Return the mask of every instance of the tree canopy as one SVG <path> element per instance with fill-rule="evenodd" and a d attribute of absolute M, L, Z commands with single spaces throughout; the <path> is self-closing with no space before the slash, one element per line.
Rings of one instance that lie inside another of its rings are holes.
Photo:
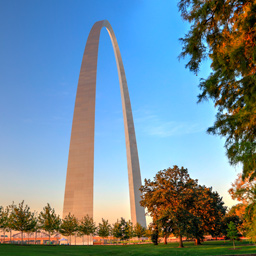
<path fill-rule="evenodd" d="M 65 236 L 70 236 L 70 245 L 71 243 L 71 236 L 76 234 L 75 233 L 78 231 L 78 221 L 76 217 L 73 214 L 69 213 L 62 221 L 61 225 L 60 226 L 60 233 Z"/>
<path fill-rule="evenodd" d="M 132 221 L 125 221 L 125 219 L 121 217 L 121 221 L 117 220 L 116 224 L 115 222 L 112 229 L 112 233 L 115 238 L 118 238 L 122 240 L 125 240 L 130 238 L 133 237 L 134 233 L 133 230 L 133 226 L 131 222 Z"/>
<path fill-rule="evenodd" d="M 56 214 L 54 208 L 51 208 L 50 204 L 48 203 L 43 209 L 43 211 L 41 211 L 38 217 L 39 224 L 41 228 L 47 232 L 48 232 L 49 237 L 49 241 L 51 236 L 54 233 L 59 230 L 61 222 L 60 216 Z"/>
<path fill-rule="evenodd" d="M 253 171 L 249 178 L 253 179 L 256 175 L 256 0 L 209 0 L 205 1 L 195 0 L 180 0 L 178 5 L 182 18 L 191 23 L 190 31 L 181 40 L 183 44 L 183 48 L 180 57 L 184 57 L 188 56 L 189 60 L 186 66 L 193 72 L 198 73 L 202 61 L 207 58 L 211 58 L 211 67 L 212 71 L 206 79 L 201 79 L 199 86 L 201 93 L 199 96 L 199 102 L 205 99 L 212 99 L 218 111 L 214 125 L 208 129 L 208 133 L 224 136 L 226 139 L 225 146 L 227 150 L 227 155 L 231 164 L 243 163 L 243 177 L 247 177 Z"/>
<path fill-rule="evenodd" d="M 37 221 L 34 214 L 30 211 L 30 207 L 28 205 L 24 205 L 24 201 L 22 201 L 18 206 L 14 205 L 14 204 L 10 207 L 11 211 L 9 218 L 10 221 L 11 219 L 11 223 L 9 223 L 9 228 L 10 226 L 13 230 L 20 231 L 21 231 L 22 237 L 22 243 L 23 241 L 23 232 L 27 232 L 31 230 L 36 226 L 37 222 Z"/>
<path fill-rule="evenodd" d="M 236 226 L 234 222 L 231 221 L 228 225 L 227 234 L 228 238 L 232 240 L 233 240 L 233 245 L 235 250 L 235 245 L 234 240 L 238 239 L 239 237 L 238 231 Z"/>
<path fill-rule="evenodd" d="M 223 205 L 224 204 L 217 192 L 213 192 L 211 188 L 199 185 L 197 180 L 190 178 L 188 170 L 183 167 L 174 166 L 173 168 L 169 168 L 158 172 L 152 181 L 149 179 L 145 179 L 145 183 L 141 188 L 142 196 L 141 205 L 148 208 L 148 212 L 153 219 L 154 224 L 162 228 L 171 228 L 174 235 L 179 237 L 180 247 L 183 247 L 182 236 L 193 237 L 199 241 L 205 233 L 209 233 L 212 235 L 217 235 L 221 229 L 221 221 L 226 209 Z"/>
<path fill-rule="evenodd" d="M 137 223 L 134 225 L 134 235 L 140 239 L 141 237 L 145 235 L 145 232 L 146 230 L 141 224 Z"/>
<path fill-rule="evenodd" d="M 217 192 L 213 191 L 211 187 L 209 189 L 208 187 L 199 185 L 196 189 L 196 198 L 195 203 L 191 209 L 192 214 L 196 217 L 194 221 L 192 232 L 192 237 L 196 238 L 196 244 L 200 244 L 200 240 L 202 239 L 204 234 L 209 234 L 213 237 L 216 237 L 220 235 L 222 231 L 222 224 L 223 218 L 226 212 L 226 208 L 222 199 Z"/>
<path fill-rule="evenodd" d="M 254 225 L 256 218 L 256 181 L 255 179 L 251 181 L 250 182 L 250 177 L 246 178 L 243 181 L 241 173 L 240 173 L 234 183 L 232 183 L 232 187 L 229 190 L 230 196 L 231 194 L 232 199 L 238 200 L 240 202 L 231 209 L 234 213 L 238 215 L 242 221 L 242 224 L 239 225 L 238 228 L 241 233 L 245 233 L 247 236 L 252 238 L 255 237 L 256 231 L 256 225 Z"/>
<path fill-rule="evenodd" d="M 98 228 L 98 235 L 103 238 L 108 237 L 110 234 L 112 229 L 110 224 L 109 224 L 108 220 L 106 220 L 102 218 L 102 223 L 99 223 Z"/>
<path fill-rule="evenodd" d="M 89 215 L 85 215 L 87 216 L 83 217 L 81 221 L 80 220 L 79 231 L 82 235 L 90 235 L 95 233 L 96 229 L 96 224 L 94 222 L 92 217 L 89 217 Z"/>

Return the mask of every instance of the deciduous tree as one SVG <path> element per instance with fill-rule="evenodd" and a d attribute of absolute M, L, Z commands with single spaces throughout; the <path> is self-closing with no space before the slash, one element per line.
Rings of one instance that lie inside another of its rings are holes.
<path fill-rule="evenodd" d="M 122 238 L 122 229 L 121 224 L 119 220 L 117 220 L 113 225 L 112 230 L 112 234 L 115 238 L 120 239 Z"/>
<path fill-rule="evenodd" d="M 180 0 L 178 5 L 183 19 L 191 23 L 190 31 L 181 40 L 183 44 L 183 48 L 180 57 L 184 57 L 188 56 L 189 60 L 186 66 L 193 72 L 198 73 L 201 64 L 204 59 L 210 58 L 212 71 L 206 79 L 201 79 L 199 86 L 201 93 L 199 96 L 199 102 L 205 99 L 212 99 L 218 111 L 214 125 L 208 129 L 208 133 L 224 136 L 226 140 L 225 146 L 227 150 L 227 155 L 231 164 L 243 163 L 243 176 L 247 178 L 250 173 L 252 178 L 256 177 L 256 70 L 256 0 L 209 0 L 205 1 L 193 0 Z"/>
<path fill-rule="evenodd" d="M 49 244 L 51 241 L 51 235 L 52 235 L 59 230 L 61 222 L 60 216 L 56 214 L 54 208 L 51 208 L 50 204 L 48 202 L 47 204 L 40 213 L 38 217 L 38 222 L 41 228 L 47 232 L 49 237 Z"/>
<path fill-rule="evenodd" d="M 23 244 L 23 236 L 24 232 L 28 232 L 32 230 L 35 226 L 37 222 L 36 217 L 35 219 L 35 214 L 30 211 L 30 207 L 28 205 L 24 205 L 24 201 L 22 201 L 18 206 L 14 205 L 14 204 L 10 206 L 11 210 L 10 217 L 12 221 L 12 225 L 11 226 L 14 230 L 19 231 L 21 232 L 22 242 Z"/>
<path fill-rule="evenodd" d="M 193 207 L 191 208 L 191 212 L 194 216 L 193 223 L 191 231 L 191 235 L 195 238 L 195 244 L 197 245 L 201 244 L 201 239 L 203 239 L 204 234 L 209 234 L 213 237 L 216 237 L 220 235 L 222 231 L 222 221 L 224 216 L 226 212 L 226 208 L 222 199 L 217 192 L 213 191 L 211 187 L 209 189 L 208 187 L 199 185 L 195 190 L 195 196 L 196 196 Z"/>
<path fill-rule="evenodd" d="M 217 192 L 212 191 L 212 188 L 208 188 L 204 186 L 199 185 L 197 180 L 190 178 L 187 169 L 175 167 L 158 172 L 153 181 L 149 180 L 145 180 L 145 185 L 141 187 L 142 197 L 141 205 L 148 208 L 149 213 L 153 219 L 153 222 L 164 232 L 165 242 L 167 239 L 168 233 L 171 231 L 175 236 L 179 237 L 180 247 L 183 247 L 182 236 L 191 237 L 196 239 L 196 245 L 200 244 L 200 241 L 206 233 L 215 236 L 220 235 L 222 228 L 222 220 L 226 210 L 222 199 Z"/>
<path fill-rule="evenodd" d="M 194 218 L 190 211 L 194 204 L 195 198 L 195 189 L 197 186 L 197 180 L 191 179 L 186 168 L 175 166 L 173 168 L 169 168 L 158 172 L 152 181 L 149 179 L 145 179 L 145 183 L 141 188 L 142 196 L 141 205 L 147 208 L 149 215 L 153 218 L 153 222 L 156 223 L 158 219 L 165 218 L 170 219 L 173 224 L 173 233 L 179 237 L 179 247 L 183 247 L 182 236 L 189 234 L 189 229 L 191 228 L 192 222 Z"/>
<path fill-rule="evenodd" d="M 105 238 L 109 236 L 111 232 L 112 229 L 110 224 L 109 224 L 108 220 L 106 220 L 102 218 L 102 223 L 99 223 L 98 230 L 98 235 L 104 239 Z"/>
<path fill-rule="evenodd" d="M 232 240 L 233 242 L 233 246 L 235 250 L 235 243 L 234 241 L 238 239 L 239 236 L 237 228 L 234 222 L 231 221 L 228 225 L 227 234 L 228 238 Z"/>
<path fill-rule="evenodd" d="M 115 222 L 112 229 L 112 233 L 115 238 L 118 238 L 122 240 L 125 240 L 130 238 L 133 237 L 133 226 L 131 222 L 129 221 L 126 222 L 124 218 L 121 217 L 121 221 L 117 220 L 116 224 Z"/>
<path fill-rule="evenodd" d="M 78 221 L 76 217 L 70 213 L 62 220 L 62 222 L 59 230 L 61 234 L 65 236 L 70 237 L 70 246 L 71 244 L 71 236 L 75 235 L 78 230 Z"/>
<path fill-rule="evenodd" d="M 232 183 L 232 186 L 229 192 L 232 198 L 233 199 L 238 200 L 240 203 L 235 206 L 233 210 L 243 220 L 242 224 L 238 226 L 238 228 L 242 233 L 253 234 L 254 230 L 253 232 L 252 226 L 253 227 L 256 220 L 256 179 L 251 179 L 250 176 L 244 179 L 243 179 L 241 174 L 240 173 L 234 183 Z"/>
<path fill-rule="evenodd" d="M 160 217 L 157 221 L 157 225 L 158 225 L 160 230 L 159 235 L 163 237 L 164 239 L 164 244 L 167 244 L 167 239 L 173 230 L 173 227 L 174 225 L 171 219 L 168 219 L 168 216 L 162 216 L 164 217 Z"/>
<path fill-rule="evenodd" d="M 144 236 L 145 234 L 145 228 L 141 225 L 138 223 L 137 222 L 134 226 L 134 235 L 139 238 L 140 241 L 140 238 Z"/>
<path fill-rule="evenodd" d="M 96 226 L 94 222 L 93 223 L 93 218 L 88 215 L 84 216 L 80 222 L 79 229 L 80 234 L 85 235 L 87 236 L 92 235 L 94 234 L 96 230 Z"/>
<path fill-rule="evenodd" d="M 5 231 L 6 233 L 9 229 L 9 216 L 10 210 L 9 212 L 9 207 L 3 208 L 4 207 L 0 207 L 0 227 L 3 231 L 4 235 L 4 239 L 3 241 L 5 244 Z"/>

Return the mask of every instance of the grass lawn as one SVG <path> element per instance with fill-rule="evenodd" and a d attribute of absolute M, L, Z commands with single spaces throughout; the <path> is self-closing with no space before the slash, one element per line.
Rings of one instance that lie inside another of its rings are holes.
<path fill-rule="evenodd" d="M 161 244 L 155 246 L 151 244 L 147 245 L 127 245 L 121 246 L 113 245 L 99 246 L 101 245 L 89 246 L 60 246 L 26 245 L 26 246 L 2 244 L 0 246 L 0 255 L 9 256 L 50 256 L 54 255 L 65 256 L 81 256 L 79 255 L 94 256 L 98 255 L 101 256 L 112 256 L 117 255 L 124 256 L 128 255 L 131 256 L 142 255 L 146 256 L 153 255 L 169 255 L 173 256 L 177 255 L 186 256 L 197 256 L 218 255 L 251 254 L 256 253 L 256 246 L 249 245 L 249 242 L 236 242 L 238 250 L 232 250 L 232 242 L 216 241 L 202 243 L 204 244 L 200 246 L 194 246 L 194 244 L 190 242 L 185 242 L 184 244 L 185 248 L 177 248 L 178 244 L 176 243 L 171 243 L 167 245 Z"/>

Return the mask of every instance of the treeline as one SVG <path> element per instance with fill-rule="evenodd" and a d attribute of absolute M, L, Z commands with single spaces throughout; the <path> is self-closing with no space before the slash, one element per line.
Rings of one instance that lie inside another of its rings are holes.
<path fill-rule="evenodd" d="M 59 215 L 56 214 L 54 209 L 48 203 L 39 214 L 31 211 L 29 206 L 24 204 L 24 201 L 23 201 L 17 205 L 13 204 L 4 208 L 0 206 L 0 228 L 4 233 L 4 238 L 6 232 L 9 232 L 11 243 L 12 232 L 17 231 L 21 232 L 21 243 L 23 243 L 23 239 L 24 233 L 34 233 L 36 242 L 37 233 L 44 231 L 48 234 L 49 240 L 51 242 L 51 236 L 58 233 L 70 238 L 70 245 L 71 243 L 71 237 L 81 237 L 85 235 L 99 235 L 102 239 L 112 236 L 123 241 L 135 237 L 141 238 L 142 236 L 146 234 L 146 229 L 139 224 L 133 225 L 131 221 L 127 221 L 123 218 L 112 225 L 107 220 L 103 219 L 97 226 L 93 219 L 87 215 L 80 220 L 70 213 L 62 220 Z"/>
<path fill-rule="evenodd" d="M 152 180 L 146 178 L 144 184 L 141 188 L 142 196 L 141 205 L 147 209 L 148 215 L 152 216 L 152 221 L 146 229 L 139 224 L 133 225 L 131 221 L 127 221 L 123 218 L 111 225 L 108 220 L 102 219 L 102 222 L 97 225 L 88 215 L 78 220 L 74 215 L 68 214 L 63 220 L 48 203 L 39 214 L 31 211 L 29 206 L 24 204 L 24 201 L 17 205 L 13 204 L 4 208 L 0 206 L 0 228 L 4 232 L 10 232 L 10 239 L 12 231 L 17 231 L 21 232 L 21 239 L 23 243 L 23 232 L 36 234 L 41 231 L 45 231 L 51 241 L 51 236 L 58 233 L 70 238 L 70 244 L 72 236 L 77 237 L 93 235 L 97 235 L 104 239 L 111 236 L 122 241 L 130 239 L 134 237 L 150 237 L 154 244 L 158 243 L 159 237 L 163 237 L 166 244 L 168 236 L 172 235 L 179 239 L 179 246 L 183 248 L 183 237 L 194 240 L 196 245 L 201 244 L 207 234 L 214 238 L 223 237 L 235 240 L 242 236 L 249 237 L 256 242 L 256 182 L 249 179 L 243 180 L 241 174 L 236 180 L 229 191 L 233 199 L 236 199 L 241 202 L 228 210 L 219 194 L 210 187 L 200 185 L 196 179 L 192 179 L 188 173 L 188 170 L 183 167 L 174 166 L 173 168 L 169 168 L 158 172 Z"/>
<path fill-rule="evenodd" d="M 210 187 L 200 185 L 196 179 L 192 179 L 188 173 L 188 170 L 183 167 L 174 166 L 173 168 L 169 168 L 158 172 L 155 176 L 153 180 L 145 179 L 145 183 L 141 188 L 142 196 L 141 205 L 147 208 L 149 214 L 153 220 L 150 226 L 152 233 L 152 241 L 157 244 L 159 233 L 163 234 L 166 244 L 168 236 L 172 233 L 179 238 L 179 247 L 183 247 L 183 237 L 194 239 L 196 245 L 201 244 L 205 235 L 210 235 L 213 237 L 225 237 L 234 240 L 239 238 L 239 236 L 252 234 L 252 232 L 240 232 L 239 227 L 243 221 L 240 216 L 237 215 L 233 209 L 229 210 L 224 205 L 222 197 Z M 242 193 L 240 190 L 233 193 L 237 195 Z M 251 224 L 253 222 L 251 218 Z"/>

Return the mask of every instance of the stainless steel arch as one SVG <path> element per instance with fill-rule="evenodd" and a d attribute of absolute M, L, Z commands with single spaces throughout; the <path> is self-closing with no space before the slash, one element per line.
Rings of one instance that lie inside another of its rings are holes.
<path fill-rule="evenodd" d="M 94 161 L 94 141 L 95 109 L 96 80 L 98 49 L 100 33 L 102 28 L 106 27 L 112 42 L 116 60 L 119 78 L 121 94 L 125 133 L 127 159 L 130 197 L 131 219 L 134 224 L 137 222 L 146 227 L 145 212 L 144 208 L 139 204 L 141 194 L 139 190 L 141 183 L 141 179 L 139 162 L 135 132 L 131 107 L 126 78 L 120 52 L 114 32 L 109 22 L 106 20 L 95 23 L 92 28 L 88 37 L 83 57 L 78 84 L 71 135 L 67 172 L 63 213 L 63 218 L 70 212 L 80 219 L 87 214 L 92 217 L 93 215 L 93 183 Z"/>

